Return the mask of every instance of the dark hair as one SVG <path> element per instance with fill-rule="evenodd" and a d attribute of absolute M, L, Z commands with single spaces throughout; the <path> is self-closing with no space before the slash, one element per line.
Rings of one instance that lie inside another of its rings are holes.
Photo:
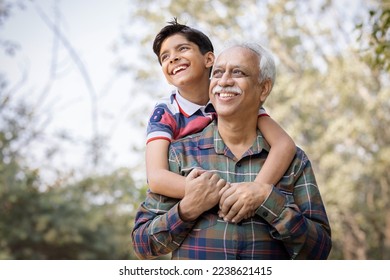
<path fill-rule="evenodd" d="M 162 28 L 158 34 L 157 34 L 153 43 L 153 52 L 157 55 L 159 63 L 161 64 L 160 57 L 159 58 L 162 43 L 167 38 L 176 34 L 180 34 L 184 36 L 187 40 L 197 45 L 201 53 L 204 54 L 210 51 L 213 52 L 214 50 L 213 46 L 209 38 L 202 32 L 196 29 L 190 27 L 186 25 L 180 24 L 177 22 L 177 18 L 175 18 L 171 21 L 167 23 L 169 24 Z"/>

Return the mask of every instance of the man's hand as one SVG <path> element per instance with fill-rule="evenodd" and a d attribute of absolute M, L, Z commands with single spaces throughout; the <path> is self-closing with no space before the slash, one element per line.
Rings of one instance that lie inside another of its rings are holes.
<path fill-rule="evenodd" d="M 193 169 L 186 178 L 185 194 L 179 205 L 179 213 L 182 219 L 186 221 L 192 221 L 199 217 L 202 213 L 212 208 L 218 203 L 220 198 L 219 191 L 226 185 L 226 181 L 222 179 L 216 174 L 199 169 Z"/>
<path fill-rule="evenodd" d="M 220 210 L 219 215 L 224 218 L 225 221 L 236 223 L 240 222 L 243 219 L 253 216 L 256 210 L 264 201 L 272 190 L 272 185 L 267 184 L 263 184 L 252 182 L 245 182 L 241 183 L 233 183 L 221 189 L 220 194 L 221 196 L 219 204 L 220 206 Z"/>

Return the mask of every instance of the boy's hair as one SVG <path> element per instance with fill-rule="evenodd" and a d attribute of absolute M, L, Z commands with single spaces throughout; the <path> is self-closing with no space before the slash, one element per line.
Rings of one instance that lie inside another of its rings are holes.
<path fill-rule="evenodd" d="M 161 66 L 160 55 L 161 45 L 165 39 L 176 34 L 180 34 L 184 36 L 187 40 L 197 45 L 201 53 L 204 54 L 210 51 L 214 53 L 214 49 L 210 39 L 202 32 L 198 30 L 182 24 L 177 23 L 177 18 L 173 18 L 175 19 L 171 21 L 165 27 L 161 29 L 159 33 L 157 34 L 153 43 L 153 50 L 156 55 Z"/>

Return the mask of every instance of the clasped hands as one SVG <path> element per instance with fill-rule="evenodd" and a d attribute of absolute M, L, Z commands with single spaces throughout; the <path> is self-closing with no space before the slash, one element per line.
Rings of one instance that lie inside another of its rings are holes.
<path fill-rule="evenodd" d="M 186 178 L 185 195 L 179 205 L 179 212 L 182 219 L 189 221 L 194 220 L 199 217 L 202 213 L 219 204 L 219 216 L 228 222 L 238 223 L 242 220 L 250 217 L 254 215 L 257 208 L 261 205 L 272 189 L 271 185 L 252 182 L 233 183 L 229 183 L 222 179 L 215 173 L 199 169 L 193 169 Z"/>

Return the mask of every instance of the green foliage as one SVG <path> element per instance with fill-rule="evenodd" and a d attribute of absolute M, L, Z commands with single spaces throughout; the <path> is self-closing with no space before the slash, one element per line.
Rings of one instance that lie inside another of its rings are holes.
<path fill-rule="evenodd" d="M 357 28 L 361 33 L 360 37 L 368 36 L 368 47 L 363 49 L 362 53 L 366 61 L 373 67 L 377 69 L 386 71 L 390 73 L 390 6 L 388 3 L 387 6 L 383 3 L 383 8 L 376 10 L 369 10 L 369 21 L 366 23 L 361 23 L 357 25 Z M 366 30 L 370 30 L 369 35 Z"/>
<path fill-rule="evenodd" d="M 0 258 L 5 259 L 129 259 L 134 258 L 130 245 L 130 233 L 134 218 L 134 209 L 142 198 L 137 195 L 145 191 L 136 189 L 127 169 L 118 170 L 110 175 L 87 178 L 72 184 L 59 184 L 49 187 L 45 190 L 39 190 L 40 182 L 38 170 L 25 170 L 9 165 L 2 164 L 1 178 L 7 177 L 5 173 L 13 173 L 12 183 L 2 184 L 0 195 L 0 210 L 2 214 L 0 222 Z M 12 172 L 19 169 L 17 173 Z"/>
<path fill-rule="evenodd" d="M 44 170 L 30 168 L 26 162 L 20 149 L 21 145 L 29 145 L 40 136 L 40 132 L 33 129 L 36 118 L 31 110 L 27 110 L 28 106 L 17 102 L 11 102 L 11 98 L 6 93 L 6 82 L 0 92 L 0 114 L 1 118 L 0 131 L 0 259 L 130 259 L 135 258 L 130 245 L 130 235 L 135 210 L 145 193 L 143 188 L 139 189 L 135 186 L 130 170 L 123 168 L 106 175 L 93 175 L 78 179 L 73 176 L 58 176 L 53 184 L 44 183 L 41 177 Z"/>

